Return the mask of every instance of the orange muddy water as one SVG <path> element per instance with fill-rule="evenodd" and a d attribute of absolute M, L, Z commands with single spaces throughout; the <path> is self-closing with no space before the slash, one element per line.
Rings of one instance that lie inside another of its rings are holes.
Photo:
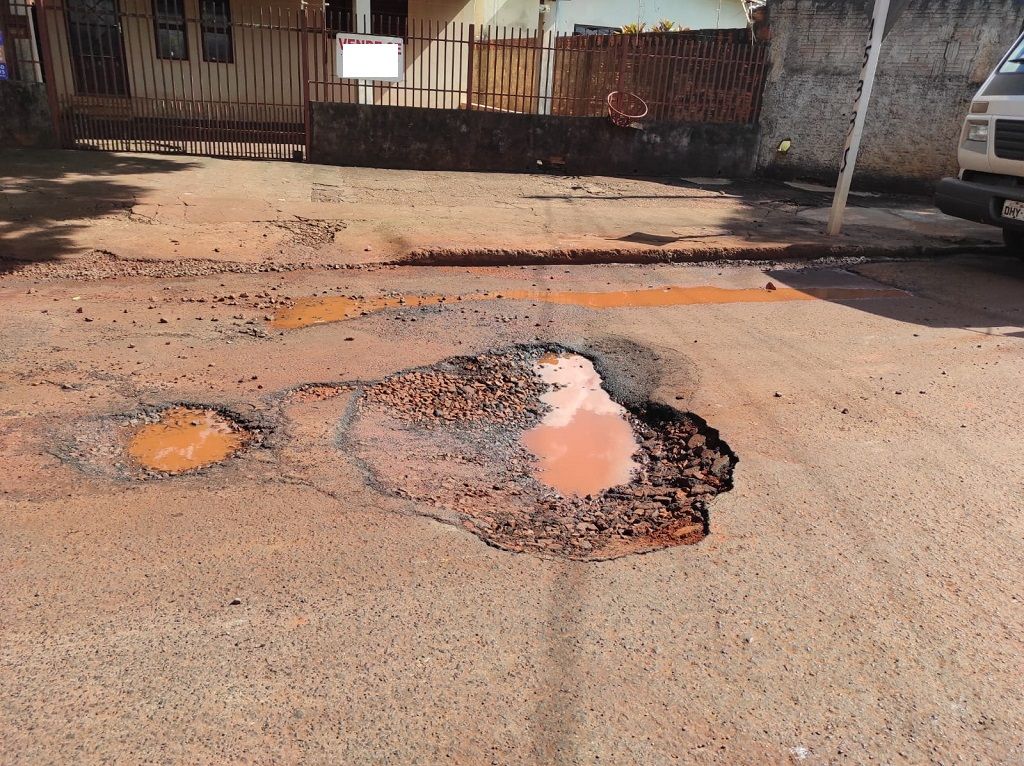
<path fill-rule="evenodd" d="M 178 407 L 165 411 L 159 421 L 142 427 L 133 435 L 128 448 L 129 454 L 136 462 L 149 469 L 172 473 L 178 473 L 220 462 L 237 452 L 245 443 L 245 435 L 237 431 L 229 420 L 213 411 Z"/>
<path fill-rule="evenodd" d="M 535 366 L 535 372 L 553 388 L 540 398 L 552 408 L 539 424 L 522 436 L 522 443 L 538 458 L 535 473 L 537 479 L 559 491 L 563 495 L 580 495 L 597 494 L 604 490 L 630 482 L 636 465 L 632 458 L 639 447 L 623 407 L 613 401 L 601 386 L 601 379 L 590 360 L 576 355 L 567 355 L 555 358 L 546 355 Z"/>
<path fill-rule="evenodd" d="M 663 307 L 687 305 L 742 303 L 771 303 L 816 300 L 848 301 L 883 298 L 906 297 L 910 294 L 902 290 L 887 288 L 855 288 L 823 287 L 798 289 L 783 287 L 772 290 L 760 288 L 682 287 L 669 287 L 626 291 L 596 292 L 516 290 L 450 296 L 440 295 L 412 296 L 408 298 L 386 297 L 359 300 L 337 296 L 298 299 L 293 305 L 278 312 L 271 323 L 280 329 L 295 329 L 312 325 L 342 321 L 364 314 L 392 308 L 502 300 L 523 300 L 585 307 L 596 309 Z"/>

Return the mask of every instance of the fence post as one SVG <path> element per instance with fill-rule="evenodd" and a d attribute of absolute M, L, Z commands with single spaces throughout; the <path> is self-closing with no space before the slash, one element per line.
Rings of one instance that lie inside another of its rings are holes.
<path fill-rule="evenodd" d="M 553 51 L 548 51 L 545 46 L 545 31 L 543 23 L 546 14 L 540 14 L 540 23 L 534 43 L 534 60 L 535 74 L 533 86 L 537 95 L 536 114 L 550 114 L 550 100 L 545 98 L 546 95 L 544 91 L 545 85 L 544 75 L 553 60 L 554 55 Z M 548 108 L 544 109 L 546 103 Z"/>
<path fill-rule="evenodd" d="M 42 48 L 42 59 L 43 75 L 55 138 L 59 145 L 63 147 L 67 146 L 66 140 L 61 127 L 61 116 L 59 112 L 56 84 L 56 73 L 49 35 L 47 5 L 45 0 L 37 0 L 36 6 L 39 29 L 40 44 Z"/>
<path fill-rule="evenodd" d="M 304 160 L 309 162 L 311 139 L 311 113 L 308 42 L 308 18 L 309 9 L 304 3 L 299 13 L 301 18 L 300 33 L 300 53 L 301 59 L 300 66 L 302 82 L 302 103 L 304 123 Z"/>
<path fill-rule="evenodd" d="M 469 27 L 467 66 L 466 90 L 467 98 L 467 110 L 472 110 L 473 106 L 474 65 L 475 43 L 475 24 L 471 23 Z"/>
<path fill-rule="evenodd" d="M 620 46 L 620 54 L 618 58 L 616 86 L 616 91 L 621 99 L 622 95 L 624 78 L 626 73 L 628 50 L 627 44 L 631 35 L 625 34 L 618 35 Z"/>

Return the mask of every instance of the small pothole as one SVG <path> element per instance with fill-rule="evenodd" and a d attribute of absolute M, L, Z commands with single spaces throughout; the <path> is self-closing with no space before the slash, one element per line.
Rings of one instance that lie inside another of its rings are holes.
<path fill-rule="evenodd" d="M 367 387 L 353 403 L 352 419 L 344 447 L 365 466 L 373 483 L 384 492 L 416 501 L 417 508 L 439 519 L 461 526 L 501 549 L 582 560 L 600 560 L 698 542 L 710 532 L 708 503 L 714 496 L 731 488 L 736 457 L 715 431 L 697 416 L 651 401 L 631 408 L 613 399 L 589 359 L 557 349 L 532 347 L 447 360 L 432 367 L 401 373 Z M 565 375 L 542 375 L 542 361 Z"/>
<path fill-rule="evenodd" d="M 127 447 L 128 456 L 138 465 L 147 470 L 171 474 L 179 474 L 222 462 L 241 450 L 250 438 L 248 432 L 236 423 L 215 410 L 184 407 L 174 407 L 164 411 L 156 422 L 144 424 L 131 435 Z"/>
<path fill-rule="evenodd" d="M 85 471 L 118 478 L 147 479 L 194 473 L 225 462 L 250 447 L 262 441 L 263 429 L 222 409 L 193 404 L 170 404 L 143 407 L 134 412 L 97 418 L 75 424 L 75 432 L 65 449 L 59 450 L 60 456 L 72 461 Z"/>

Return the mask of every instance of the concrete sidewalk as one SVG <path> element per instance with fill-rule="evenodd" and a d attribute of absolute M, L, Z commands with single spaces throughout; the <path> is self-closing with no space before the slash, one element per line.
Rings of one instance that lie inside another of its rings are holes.
<path fill-rule="evenodd" d="M 724 182 L 713 179 L 638 179 L 384 170 L 187 157 L 56 151 L 0 155 L 0 255 L 18 269 L 17 261 L 76 263 L 76 257 L 112 254 L 119 259 L 174 260 L 186 274 L 191 267 L 181 259 L 234 263 L 244 267 L 346 266 L 371 263 L 470 264 L 637 262 L 804 258 L 857 255 L 903 255 L 997 244 L 998 231 L 943 216 L 925 198 L 854 196 L 846 230 L 838 239 L 822 235 L 831 194 L 823 187 L 757 182 Z"/>

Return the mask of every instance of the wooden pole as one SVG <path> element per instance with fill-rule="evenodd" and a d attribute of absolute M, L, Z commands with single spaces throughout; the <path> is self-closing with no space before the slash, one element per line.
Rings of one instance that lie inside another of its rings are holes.
<path fill-rule="evenodd" d="M 890 0 L 876 0 L 873 14 L 871 19 L 869 40 L 866 47 L 859 85 L 844 149 L 839 177 L 826 231 L 829 236 L 837 236 L 841 231 L 850 188 L 860 147 L 866 117 L 876 74 Z"/>

